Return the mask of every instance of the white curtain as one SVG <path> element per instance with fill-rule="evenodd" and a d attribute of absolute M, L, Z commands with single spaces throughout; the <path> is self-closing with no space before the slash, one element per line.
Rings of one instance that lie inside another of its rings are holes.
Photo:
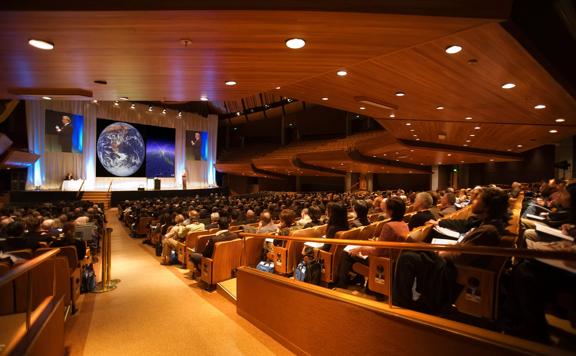
<path fill-rule="evenodd" d="M 28 139 L 30 151 L 38 154 L 42 157 L 28 171 L 27 190 L 38 186 L 42 189 L 59 189 L 64 175 L 69 171 L 75 176 L 86 180 L 85 189 L 107 190 L 111 183 L 114 190 L 135 189 L 146 184 L 145 178 L 96 178 L 96 122 L 97 118 L 156 126 L 174 128 L 176 132 L 175 143 L 175 178 L 162 178 L 162 188 L 174 189 L 182 186 L 181 178 L 186 168 L 187 172 L 187 189 L 212 187 L 216 186 L 214 166 L 216 159 L 218 120 L 216 115 L 211 115 L 206 118 L 196 114 L 184 113 L 179 118 L 176 110 L 166 110 L 166 114 L 161 113 L 162 108 L 156 107 L 151 113 L 146 105 L 136 104 L 134 109 L 130 109 L 131 102 L 119 102 L 117 107 L 113 102 L 61 101 L 26 101 Z M 51 110 L 84 116 L 83 154 L 52 152 L 45 153 L 44 133 L 45 129 L 45 110 Z M 187 131 L 208 131 L 208 161 L 186 161 L 185 135 Z"/>

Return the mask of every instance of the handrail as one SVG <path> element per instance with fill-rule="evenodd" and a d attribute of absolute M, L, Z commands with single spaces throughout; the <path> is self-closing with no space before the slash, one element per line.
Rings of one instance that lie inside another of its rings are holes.
<path fill-rule="evenodd" d="M 446 251 L 472 254 L 513 257 L 511 256 L 530 258 L 540 258 L 564 260 L 576 261 L 576 253 L 567 251 L 526 249 L 522 248 L 512 248 L 481 246 L 449 245 L 419 243 L 401 242 L 387 242 L 367 240 L 332 239 L 313 237 L 303 237 L 281 236 L 269 234 L 239 233 L 243 237 L 250 237 L 271 238 L 281 240 L 303 242 L 314 242 L 345 245 L 371 246 L 381 248 L 387 248 L 397 250 L 414 250 L 437 251 Z"/>
<path fill-rule="evenodd" d="M 82 183 L 77 193 L 76 198 L 77 199 L 78 199 L 82 190 L 83 186 L 85 182 L 84 178 L 82 181 Z"/>
<path fill-rule="evenodd" d="M 38 266 L 50 258 L 60 253 L 60 248 L 54 248 L 44 253 L 10 270 L 6 273 L 0 277 L 0 288 L 17 278 L 23 275 L 34 268 Z"/>
<path fill-rule="evenodd" d="M 108 188 L 107 192 L 110 192 L 113 181 L 114 180 L 111 180 Z"/>

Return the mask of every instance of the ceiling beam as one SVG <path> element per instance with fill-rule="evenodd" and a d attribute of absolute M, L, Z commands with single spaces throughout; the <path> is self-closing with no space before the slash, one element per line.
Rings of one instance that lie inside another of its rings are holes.
<path fill-rule="evenodd" d="M 450 145 L 438 143 L 418 141 L 407 140 L 403 139 L 398 139 L 401 143 L 409 147 L 418 148 L 422 148 L 453 153 L 463 153 L 480 155 L 485 156 L 488 158 L 496 158 L 505 159 L 509 160 L 514 161 L 522 160 L 522 155 L 515 153 L 504 152 L 493 150 L 467 147 Z"/>
<path fill-rule="evenodd" d="M 294 166 L 301 169 L 311 170 L 321 172 L 340 175 L 344 175 L 347 173 L 344 171 L 313 165 L 308 163 L 303 162 L 297 155 L 293 157 L 292 157 L 291 161 Z"/>
<path fill-rule="evenodd" d="M 422 173 L 432 174 L 432 171 L 428 169 L 424 169 L 425 167 L 418 165 L 403 162 L 399 162 L 391 160 L 371 157 L 363 155 L 360 151 L 356 149 L 351 148 L 346 151 L 346 153 L 349 159 L 355 162 L 383 166 L 389 166 L 401 168 L 408 169 Z"/>

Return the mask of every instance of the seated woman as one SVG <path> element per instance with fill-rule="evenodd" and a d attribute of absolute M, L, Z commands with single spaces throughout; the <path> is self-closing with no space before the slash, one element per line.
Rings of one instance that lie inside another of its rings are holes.
<path fill-rule="evenodd" d="M 329 219 L 327 225 L 326 234 L 326 238 L 335 238 L 336 233 L 340 231 L 345 231 L 349 229 L 347 218 L 347 211 L 346 206 L 340 203 L 334 203 L 331 207 L 329 214 Z M 321 249 L 325 251 L 330 251 L 331 245 L 326 243 Z"/>
<path fill-rule="evenodd" d="M 354 206 L 353 208 L 356 215 L 356 218 L 352 221 L 350 223 L 350 228 L 365 226 L 369 225 L 370 223 L 367 216 L 368 214 L 368 206 L 365 200 L 357 200 L 354 202 Z"/>
<path fill-rule="evenodd" d="M 282 236 L 286 236 L 290 235 L 290 232 L 302 228 L 296 224 L 296 216 L 295 212 L 291 209 L 283 209 L 280 214 L 280 223 L 278 229 L 277 235 Z M 274 246 L 285 246 L 285 240 L 274 240 Z"/>
<path fill-rule="evenodd" d="M 424 251 L 404 251 L 397 260 L 393 289 L 393 300 L 396 305 L 412 309 L 428 312 L 441 312 L 452 303 L 456 292 L 456 273 L 454 263 L 478 267 L 484 267 L 490 259 L 485 256 L 474 255 L 451 252 L 442 252 L 437 255 L 433 253 Z M 498 188 L 487 188 L 474 201 L 472 211 L 479 216 L 481 222 L 480 226 L 467 232 L 457 245 L 496 246 L 500 243 L 500 238 L 505 232 L 505 226 L 508 219 L 508 196 L 504 191 Z M 415 289 L 417 293 L 413 293 L 414 284 Z"/>
<path fill-rule="evenodd" d="M 404 242 L 408 237 L 409 231 L 408 226 L 403 220 L 406 209 L 404 201 L 397 197 L 393 197 L 386 200 L 384 208 L 386 217 L 391 220 L 383 226 L 381 234 L 375 239 L 379 241 Z M 340 288 L 346 288 L 350 282 L 350 273 L 355 262 L 359 262 L 368 265 L 368 256 L 374 255 L 379 256 L 384 256 L 388 254 L 388 250 L 369 246 L 362 246 L 347 251 L 343 249 L 338 270 L 338 282 L 337 286 Z"/>
<path fill-rule="evenodd" d="M 320 208 L 315 205 L 313 205 L 308 208 L 308 213 L 311 219 L 311 221 L 304 225 L 304 228 L 307 228 L 322 225 L 321 218 L 322 213 Z"/>

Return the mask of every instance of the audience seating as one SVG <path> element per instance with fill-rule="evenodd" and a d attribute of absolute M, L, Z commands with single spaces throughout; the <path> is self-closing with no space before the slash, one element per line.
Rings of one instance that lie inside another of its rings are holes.
<path fill-rule="evenodd" d="M 237 240 L 225 241 L 215 243 L 213 255 L 211 258 L 203 257 L 200 265 L 201 271 L 201 280 L 207 284 L 209 288 L 222 281 L 229 279 L 233 277 L 236 269 L 241 265 L 243 243 L 243 239 L 235 239 Z"/>
<path fill-rule="evenodd" d="M 457 265 L 457 282 L 464 287 L 457 298 L 455 305 L 457 310 L 462 313 L 480 318 L 484 318 L 490 320 L 496 320 L 498 307 L 497 304 L 501 277 L 507 262 L 511 259 L 507 257 L 493 256 L 486 268 Z M 499 246 L 509 248 L 514 247 L 517 241 L 517 236 L 505 236 L 501 238 Z"/>
<path fill-rule="evenodd" d="M 273 251 L 273 258 L 275 273 L 286 275 L 291 274 L 296 266 L 295 263 L 301 258 L 301 254 L 303 243 L 294 241 L 288 241 L 284 247 L 280 246 L 274 246 Z M 322 237 L 325 233 L 326 229 L 326 225 L 317 226 L 305 229 L 296 230 L 291 233 L 291 236 L 302 237 Z"/>

